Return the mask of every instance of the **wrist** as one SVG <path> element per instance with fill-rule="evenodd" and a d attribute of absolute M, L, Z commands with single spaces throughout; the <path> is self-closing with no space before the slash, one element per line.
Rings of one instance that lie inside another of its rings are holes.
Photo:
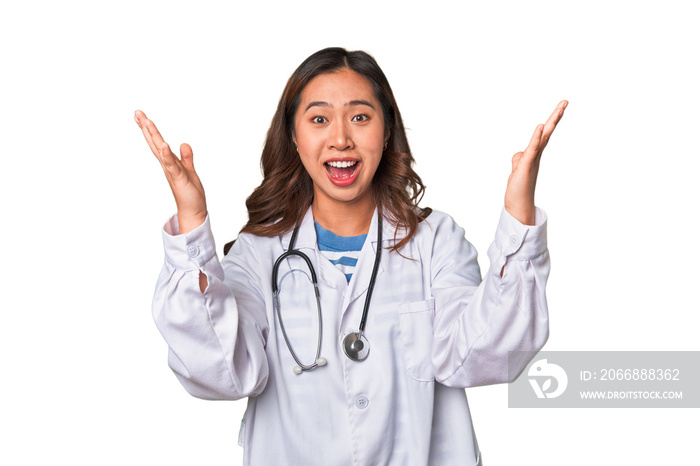
<path fill-rule="evenodd" d="M 194 230 L 198 227 L 202 225 L 206 219 L 207 214 L 206 211 L 202 214 L 196 214 L 190 215 L 178 213 L 179 234 L 185 234 L 190 232 Z"/>
<path fill-rule="evenodd" d="M 528 226 L 534 226 L 536 223 L 536 210 L 534 205 L 530 208 L 515 208 L 505 205 L 506 211 L 514 218 L 522 224 Z"/>

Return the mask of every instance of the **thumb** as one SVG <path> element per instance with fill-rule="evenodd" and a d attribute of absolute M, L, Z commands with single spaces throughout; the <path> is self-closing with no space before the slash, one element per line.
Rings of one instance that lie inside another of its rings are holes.
<path fill-rule="evenodd" d="M 189 170 L 194 171 L 193 158 L 193 152 L 191 147 L 189 144 L 183 143 L 180 147 L 180 152 L 181 160 L 184 166 Z"/>
<path fill-rule="evenodd" d="M 521 158 L 523 154 L 523 152 L 517 152 L 512 158 L 512 171 L 514 172 L 516 169 Z"/>

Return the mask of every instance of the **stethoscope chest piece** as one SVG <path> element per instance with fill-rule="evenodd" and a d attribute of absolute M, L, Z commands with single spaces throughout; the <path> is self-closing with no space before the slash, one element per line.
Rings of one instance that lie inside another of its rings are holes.
<path fill-rule="evenodd" d="M 358 332 L 352 332 L 347 334 L 343 341 L 342 347 L 344 352 L 349 359 L 356 361 L 362 361 L 366 359 L 370 350 L 369 342 L 364 335 Z"/>

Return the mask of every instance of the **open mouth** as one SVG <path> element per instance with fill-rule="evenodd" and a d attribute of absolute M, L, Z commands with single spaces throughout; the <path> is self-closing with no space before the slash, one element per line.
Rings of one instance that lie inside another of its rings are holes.
<path fill-rule="evenodd" d="M 329 161 L 324 164 L 332 182 L 339 185 L 345 185 L 351 183 L 355 175 L 356 175 L 359 164 L 357 160 L 346 160 L 344 161 Z"/>

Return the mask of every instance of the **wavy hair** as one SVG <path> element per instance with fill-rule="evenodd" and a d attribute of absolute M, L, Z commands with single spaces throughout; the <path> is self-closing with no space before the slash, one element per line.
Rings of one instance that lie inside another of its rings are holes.
<path fill-rule="evenodd" d="M 365 77 L 370 83 L 383 112 L 385 129 L 390 130 L 387 145 L 372 182 L 373 200 L 380 211 L 399 229 L 404 229 L 408 235 L 390 250 L 397 250 L 407 243 L 416 232 L 419 222 L 430 214 L 431 210 L 418 208 L 425 189 L 420 178 L 412 167 L 414 160 L 410 150 L 401 116 L 388 80 L 372 56 L 362 51 L 348 51 L 342 48 L 326 48 L 311 55 L 297 68 L 288 80 L 269 128 L 261 158 L 263 181 L 246 200 L 249 218 L 248 222 L 241 231 L 265 237 L 277 236 L 291 231 L 304 215 L 313 201 L 314 193 L 313 184 L 301 161 L 293 141 L 295 115 L 299 106 L 302 92 L 311 80 L 317 76 L 343 69 L 349 69 Z"/>

